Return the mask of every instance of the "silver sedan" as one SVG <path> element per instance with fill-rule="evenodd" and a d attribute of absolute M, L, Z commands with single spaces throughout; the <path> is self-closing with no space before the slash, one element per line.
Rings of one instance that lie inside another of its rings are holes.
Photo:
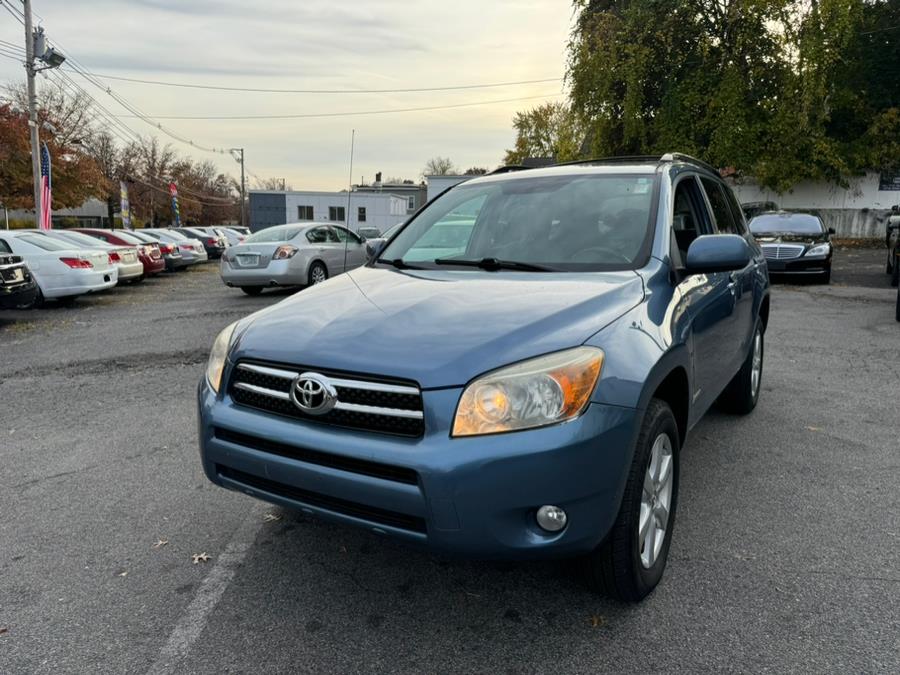
<path fill-rule="evenodd" d="M 330 223 L 312 223 L 282 224 L 258 231 L 236 246 L 229 247 L 223 255 L 220 264 L 220 272 L 223 282 L 230 287 L 239 287 L 248 295 L 256 295 L 266 287 L 314 285 L 325 281 L 330 277 L 360 266 L 366 262 L 364 239 L 344 227 Z"/>

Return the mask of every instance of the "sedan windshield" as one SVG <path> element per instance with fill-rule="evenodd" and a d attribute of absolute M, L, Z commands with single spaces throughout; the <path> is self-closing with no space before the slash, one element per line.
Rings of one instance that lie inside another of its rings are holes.
<path fill-rule="evenodd" d="M 797 234 L 801 235 L 808 234 L 822 234 L 824 229 L 819 218 L 808 214 L 766 214 L 755 217 L 751 220 L 749 225 L 751 232 L 755 235 L 781 233 Z"/>
<path fill-rule="evenodd" d="M 381 260 L 397 263 L 415 263 L 415 267 L 451 266 L 455 260 L 468 267 L 475 263 L 486 269 L 553 270 L 578 271 L 631 269 L 643 255 L 653 211 L 656 178 L 652 175 L 579 174 L 519 177 L 463 184 L 451 190 L 436 200 L 398 234 L 381 255 Z"/>

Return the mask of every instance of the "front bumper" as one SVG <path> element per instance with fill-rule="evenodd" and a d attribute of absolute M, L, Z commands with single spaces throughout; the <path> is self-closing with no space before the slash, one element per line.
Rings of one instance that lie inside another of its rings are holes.
<path fill-rule="evenodd" d="M 266 267 L 258 268 L 242 268 L 234 265 L 223 257 L 220 263 L 220 275 L 224 283 L 230 287 L 253 286 L 289 286 L 306 285 L 308 281 L 305 267 L 296 264 L 292 259 L 278 260 L 271 260 Z"/>
<path fill-rule="evenodd" d="M 770 274 L 820 274 L 824 273 L 831 268 L 832 260 L 832 256 L 826 257 L 802 257 L 793 259 L 781 260 L 766 259 L 767 265 Z"/>
<path fill-rule="evenodd" d="M 592 550 L 605 538 L 618 514 L 626 474 L 631 463 L 638 411 L 593 403 L 580 418 L 568 423 L 516 433 L 470 438 L 450 438 L 449 429 L 461 389 L 423 391 L 427 433 L 422 438 L 405 438 L 305 423 L 236 405 L 227 394 L 218 398 L 204 381 L 198 389 L 200 452 L 205 473 L 214 483 L 270 502 L 408 541 L 442 553 L 478 558 L 536 558 L 574 555 Z M 546 533 L 537 526 L 534 516 L 537 507 L 548 503 L 562 507 L 568 514 L 568 526 L 559 533 Z M 368 465 L 388 468 L 370 472 Z"/>
<path fill-rule="evenodd" d="M 38 287 L 34 279 L 14 285 L 0 285 L 0 308 L 7 309 L 32 305 L 36 296 Z"/>

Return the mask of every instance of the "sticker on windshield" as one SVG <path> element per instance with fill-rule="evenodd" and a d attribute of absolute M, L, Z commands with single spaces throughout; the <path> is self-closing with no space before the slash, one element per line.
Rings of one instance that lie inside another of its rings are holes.
<path fill-rule="evenodd" d="M 651 183 L 649 179 L 641 178 L 642 179 L 637 179 L 634 192 L 636 194 L 646 194 L 649 192 Z"/>

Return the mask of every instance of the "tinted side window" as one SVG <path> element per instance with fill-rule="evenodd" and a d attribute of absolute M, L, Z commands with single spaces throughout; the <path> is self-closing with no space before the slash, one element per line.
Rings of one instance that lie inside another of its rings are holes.
<path fill-rule="evenodd" d="M 710 203 L 718 232 L 722 234 L 741 234 L 737 227 L 730 207 L 721 186 L 715 181 L 707 178 L 700 178 Z"/>
<path fill-rule="evenodd" d="M 749 232 L 743 211 L 733 191 L 729 187 L 724 187 L 723 189 L 732 212 L 736 224 L 738 228 L 738 233 L 742 235 L 746 236 Z"/>
<path fill-rule="evenodd" d="M 4 241 L 5 240 L 0 239 L 0 253 L 12 253 L 12 251 L 8 244 Z"/>

